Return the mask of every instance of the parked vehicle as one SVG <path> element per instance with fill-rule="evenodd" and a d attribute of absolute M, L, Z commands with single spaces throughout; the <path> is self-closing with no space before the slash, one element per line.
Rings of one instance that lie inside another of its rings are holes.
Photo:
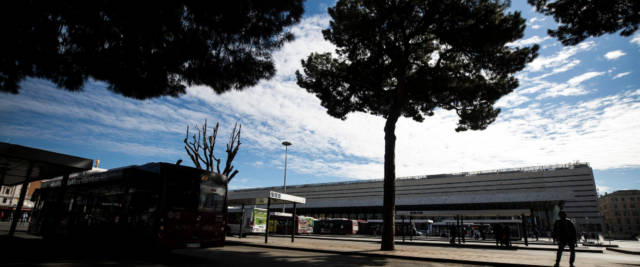
<path fill-rule="evenodd" d="M 358 221 L 349 219 L 339 218 L 330 218 L 326 219 L 316 220 L 314 224 L 314 233 L 319 234 L 356 234 L 359 228 Z"/>
<path fill-rule="evenodd" d="M 266 228 L 266 222 L 267 210 L 262 208 L 245 207 L 244 212 L 244 221 L 242 224 L 242 232 L 243 236 L 250 234 L 264 233 Z M 227 232 L 228 234 L 239 235 L 240 233 L 240 226 L 243 215 L 242 208 L 238 207 L 230 207 L 228 210 L 228 217 Z"/>
<path fill-rule="evenodd" d="M 373 220 L 362 221 L 360 224 L 360 230 L 357 234 L 370 235 L 381 235 L 383 231 L 383 221 L 378 219 L 371 219 Z M 409 223 L 408 221 L 405 221 L 404 224 L 400 221 L 395 221 L 395 235 L 398 236 L 407 235 L 407 236 L 411 235 L 415 236 L 420 235 L 416 228 L 416 223 L 414 222 Z"/>
<path fill-rule="evenodd" d="M 195 168 L 165 163 L 150 163 L 143 165 L 125 167 L 97 173 L 88 173 L 69 178 L 67 187 L 63 187 L 60 179 L 45 181 L 34 195 L 35 206 L 29 229 L 29 233 L 41 235 L 45 238 L 74 239 L 106 245 L 119 246 L 130 245 L 138 241 L 169 248 L 212 246 L 223 246 L 225 239 L 224 230 L 227 218 L 226 208 L 226 179 L 221 175 L 209 173 Z"/>

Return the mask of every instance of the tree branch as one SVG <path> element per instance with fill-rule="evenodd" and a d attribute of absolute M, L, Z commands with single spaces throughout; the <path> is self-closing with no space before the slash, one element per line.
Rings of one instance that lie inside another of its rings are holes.
<path fill-rule="evenodd" d="M 198 170 L 199 169 L 203 169 L 209 172 L 214 172 L 214 167 L 218 174 L 219 173 L 227 176 L 227 184 L 238 172 L 238 170 L 234 170 L 232 163 L 239 150 L 240 143 L 241 126 L 236 122 L 230 136 L 229 142 L 226 146 L 226 151 L 227 157 L 224 166 L 224 170 L 220 170 L 221 159 L 217 157 L 214 152 L 219 128 L 219 123 L 216 124 L 211 135 L 208 135 L 207 128 L 208 124 L 206 119 L 204 125 L 201 127 L 196 126 L 198 133 L 190 136 L 189 130 L 191 129 L 187 125 L 186 135 L 184 140 L 185 146 L 185 150 Z"/>

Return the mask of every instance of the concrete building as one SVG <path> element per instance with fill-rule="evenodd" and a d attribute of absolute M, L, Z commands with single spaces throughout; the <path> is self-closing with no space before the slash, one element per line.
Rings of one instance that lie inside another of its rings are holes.
<path fill-rule="evenodd" d="M 435 222 L 452 219 L 452 214 L 465 215 L 465 222 L 481 221 L 485 223 L 508 219 L 515 221 L 521 220 L 523 214 L 527 224 L 547 233 L 551 229 L 559 211 L 563 209 L 576 224 L 578 231 L 591 232 L 602 232 L 602 217 L 598 206 L 596 189 L 592 170 L 587 163 L 573 163 L 563 165 L 543 166 L 463 173 L 431 175 L 408 177 L 399 177 L 396 182 L 396 210 L 428 214 Z M 321 218 L 382 219 L 383 180 L 364 180 L 358 181 L 287 186 L 286 193 L 306 197 L 308 203 L 298 206 L 298 214 Z M 282 191 L 282 187 L 269 187 L 229 191 L 229 199 L 242 199 L 266 195 L 267 191 Z"/>
<path fill-rule="evenodd" d="M 604 216 L 604 234 L 608 237 L 618 239 L 633 239 L 640 236 L 640 190 L 621 190 L 600 197 L 598 200 L 599 204 Z"/>

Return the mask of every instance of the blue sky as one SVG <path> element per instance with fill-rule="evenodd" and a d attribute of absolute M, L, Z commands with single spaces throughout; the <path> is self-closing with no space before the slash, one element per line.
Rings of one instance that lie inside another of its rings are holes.
<path fill-rule="evenodd" d="M 80 93 L 58 90 L 49 81 L 33 79 L 24 81 L 20 95 L 0 94 L 0 141 L 45 149 L 100 160 L 103 169 L 150 162 L 184 160 L 184 164 L 191 165 L 182 143 L 187 125 L 201 124 L 207 118 L 210 124 L 221 123 L 217 151 L 222 153 L 230 131 L 236 121 L 242 124 L 242 144 L 234 165 L 240 172 L 230 186 L 240 188 L 282 185 L 284 158 L 283 140 L 290 141 L 287 184 L 299 184 L 381 178 L 383 174 L 383 118 L 355 112 L 344 121 L 329 117 L 317 98 L 295 84 L 294 72 L 300 68 L 300 61 L 310 53 L 333 51 L 334 46 L 323 39 L 320 31 L 326 28 L 330 20 L 326 11 L 333 1 L 309 1 L 302 21 L 290 29 L 297 38 L 274 54 L 277 76 L 254 87 L 219 95 L 204 87 L 190 87 L 186 95 L 179 98 L 166 97 L 143 101 L 128 99 L 110 92 L 102 82 L 90 82 Z M 640 108 L 640 33 L 627 37 L 608 35 L 588 39 L 575 47 L 564 47 L 545 33 L 554 25 L 553 19 L 534 12 L 524 1 L 513 1 L 512 9 L 521 11 L 527 22 L 525 37 L 510 45 L 525 46 L 538 43 L 541 48 L 539 57 L 518 74 L 521 86 L 496 104 L 503 110 L 498 119 L 485 131 L 455 133 L 456 115 L 441 110 L 421 123 L 402 118 L 397 125 L 397 176 L 407 176 L 569 163 L 577 161 L 587 162 L 593 167 L 597 186 L 602 193 L 622 189 L 640 189 Z"/>

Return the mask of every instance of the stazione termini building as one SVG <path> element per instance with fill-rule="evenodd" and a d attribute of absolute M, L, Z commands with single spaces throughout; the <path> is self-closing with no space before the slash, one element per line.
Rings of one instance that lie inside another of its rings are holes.
<path fill-rule="evenodd" d="M 400 214 L 420 214 L 422 218 L 433 220 L 437 224 L 452 220 L 457 215 L 464 217 L 466 223 L 487 223 L 508 221 L 524 222 L 530 227 L 535 227 L 541 231 L 550 231 L 559 211 L 564 210 L 575 223 L 579 231 L 590 232 L 601 232 L 603 222 L 597 199 L 597 195 L 592 168 L 586 163 L 573 163 L 564 165 L 542 166 L 463 173 L 430 175 L 409 177 L 399 177 L 396 181 L 396 211 Z M 286 193 L 307 198 L 306 204 L 297 206 L 297 213 L 318 218 L 344 218 L 370 220 L 382 219 L 383 191 L 383 180 L 365 180 L 356 181 L 287 186 Z M 260 188 L 234 190 L 229 192 L 229 200 L 264 196 L 269 191 L 283 191 L 281 187 Z"/>

